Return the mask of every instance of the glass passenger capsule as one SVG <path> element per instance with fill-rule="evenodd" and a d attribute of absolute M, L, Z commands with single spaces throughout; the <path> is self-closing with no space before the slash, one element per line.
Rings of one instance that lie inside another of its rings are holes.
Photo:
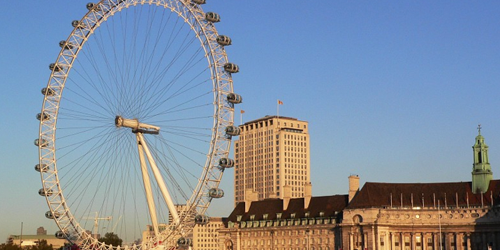
<path fill-rule="evenodd" d="M 44 190 L 42 187 L 38 192 L 40 196 L 49 196 L 53 195 L 54 191 L 53 193 L 53 190 L 50 189 Z"/>
<path fill-rule="evenodd" d="M 91 2 L 89 3 L 87 3 L 86 8 L 90 11 L 99 11 L 100 9 L 99 5 Z"/>
<path fill-rule="evenodd" d="M 65 233 L 61 231 L 57 231 L 55 234 L 55 237 L 59 239 L 64 239 L 66 238 L 66 234 Z"/>
<path fill-rule="evenodd" d="M 195 224 L 200 225 L 204 225 L 208 223 L 209 221 L 209 217 L 205 215 L 204 215 L 199 214 L 195 216 L 194 221 L 195 219 Z"/>
<path fill-rule="evenodd" d="M 49 166 L 45 164 L 36 164 L 35 166 L 35 170 L 38 172 L 47 172 L 49 170 Z"/>
<path fill-rule="evenodd" d="M 48 141 L 44 139 L 36 139 L 34 142 L 35 145 L 37 146 L 44 147 L 48 146 Z"/>
<path fill-rule="evenodd" d="M 46 113 L 38 113 L 36 116 L 37 120 L 43 121 L 41 120 L 46 120 L 50 119 L 50 115 Z"/>
<path fill-rule="evenodd" d="M 56 93 L 51 89 L 49 88 L 44 87 L 46 88 L 42 88 L 41 92 L 43 95 L 52 96 Z"/>
<path fill-rule="evenodd" d="M 230 103 L 237 104 L 238 104 L 242 102 L 242 96 L 239 95 L 234 93 L 231 93 L 227 95 L 227 99 Z"/>
<path fill-rule="evenodd" d="M 214 198 L 222 198 L 224 195 L 224 191 L 221 189 L 215 188 L 211 188 L 209 191 L 209 197 Z"/>
<path fill-rule="evenodd" d="M 223 46 L 226 46 L 231 45 L 231 38 L 227 37 L 229 36 L 222 35 L 218 35 L 216 39 L 217 43 Z"/>
<path fill-rule="evenodd" d="M 221 158 L 219 161 L 219 166 L 223 168 L 230 168 L 234 167 L 234 161 L 233 159 L 225 158 Z"/>
<path fill-rule="evenodd" d="M 224 66 L 224 70 L 230 73 L 235 73 L 239 72 L 239 68 L 238 65 L 237 65 L 233 63 L 226 63 Z"/>
<path fill-rule="evenodd" d="M 220 22 L 220 15 L 216 13 L 212 12 L 207 12 L 205 15 L 205 19 L 208 21 L 213 22 L 213 23 Z"/>
<path fill-rule="evenodd" d="M 239 128 L 235 126 L 230 126 L 226 127 L 225 131 L 227 135 L 234 136 L 238 136 L 240 133 L 240 128 Z"/>
<path fill-rule="evenodd" d="M 60 214 L 56 212 L 54 213 L 50 212 L 52 211 L 48 211 L 45 213 L 45 217 L 49 219 L 59 218 L 60 216 Z"/>
<path fill-rule="evenodd" d="M 177 243 L 179 247 L 184 247 L 191 246 L 192 244 L 192 239 L 183 237 L 182 237 L 177 240 Z"/>
<path fill-rule="evenodd" d="M 49 69 L 52 71 L 57 72 L 62 71 L 63 68 L 55 63 L 51 63 L 49 66 Z"/>
<path fill-rule="evenodd" d="M 72 20 L 72 25 L 74 28 L 78 28 L 81 29 L 85 28 L 85 24 L 82 22 L 78 20 L 74 20 L 73 22 Z"/>
<path fill-rule="evenodd" d="M 64 40 L 63 40 L 59 42 L 59 46 L 65 50 L 73 49 L 74 47 L 75 46 L 71 43 Z"/>

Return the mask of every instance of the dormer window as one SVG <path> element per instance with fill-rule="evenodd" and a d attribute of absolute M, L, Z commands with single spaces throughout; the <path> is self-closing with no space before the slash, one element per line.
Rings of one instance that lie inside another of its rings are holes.
<path fill-rule="evenodd" d="M 263 214 L 263 220 L 268 220 L 268 214 Z"/>
<path fill-rule="evenodd" d="M 306 212 L 305 215 L 306 219 L 307 218 L 310 216 L 310 212 Z"/>
<path fill-rule="evenodd" d="M 237 221 L 240 222 L 242 218 L 242 215 L 237 215 Z"/>
<path fill-rule="evenodd" d="M 276 214 L 277 218 L 277 219 L 281 219 L 282 217 L 282 213 L 278 213 Z"/>
<path fill-rule="evenodd" d="M 255 220 L 255 215 L 250 215 L 250 220 L 253 221 Z"/>
<path fill-rule="evenodd" d="M 296 215 L 297 214 L 293 213 L 289 216 L 293 219 L 294 219 Z"/>
<path fill-rule="evenodd" d="M 320 217 L 324 217 L 324 212 L 322 210 L 319 214 Z"/>

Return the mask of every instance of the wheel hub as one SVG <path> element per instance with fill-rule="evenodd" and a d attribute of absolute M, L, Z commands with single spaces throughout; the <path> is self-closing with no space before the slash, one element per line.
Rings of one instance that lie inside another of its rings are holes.
<path fill-rule="evenodd" d="M 144 123 L 140 123 L 137 119 L 127 119 L 120 116 L 116 116 L 115 119 L 115 126 L 119 128 L 122 127 L 126 127 L 131 128 L 133 133 L 138 133 L 155 134 L 159 134 L 160 128 L 160 127 Z"/>

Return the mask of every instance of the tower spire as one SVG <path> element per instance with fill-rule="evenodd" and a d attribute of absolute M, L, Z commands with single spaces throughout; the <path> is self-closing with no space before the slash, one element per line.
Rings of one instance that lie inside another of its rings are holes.
<path fill-rule="evenodd" d="M 484 193 L 488 190 L 489 184 L 493 177 L 493 172 L 492 174 L 491 168 L 488 157 L 488 146 L 484 143 L 484 138 L 481 134 L 481 126 L 479 123 L 478 128 L 478 134 L 475 139 L 475 143 L 473 147 L 473 158 L 474 158 L 472 174 L 472 193 Z"/>

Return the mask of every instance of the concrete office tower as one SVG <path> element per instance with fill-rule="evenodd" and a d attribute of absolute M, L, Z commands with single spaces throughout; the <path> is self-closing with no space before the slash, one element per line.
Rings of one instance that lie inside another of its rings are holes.
<path fill-rule="evenodd" d="M 235 164 L 234 181 L 235 205 L 245 200 L 245 194 L 255 192 L 258 200 L 263 200 L 269 198 L 284 198 L 284 186 L 290 187 L 291 198 L 304 197 L 306 186 L 310 185 L 310 146 L 308 128 L 308 122 L 289 117 L 267 116 L 266 117 L 245 123 L 239 126 L 241 132 L 234 148 Z"/>

